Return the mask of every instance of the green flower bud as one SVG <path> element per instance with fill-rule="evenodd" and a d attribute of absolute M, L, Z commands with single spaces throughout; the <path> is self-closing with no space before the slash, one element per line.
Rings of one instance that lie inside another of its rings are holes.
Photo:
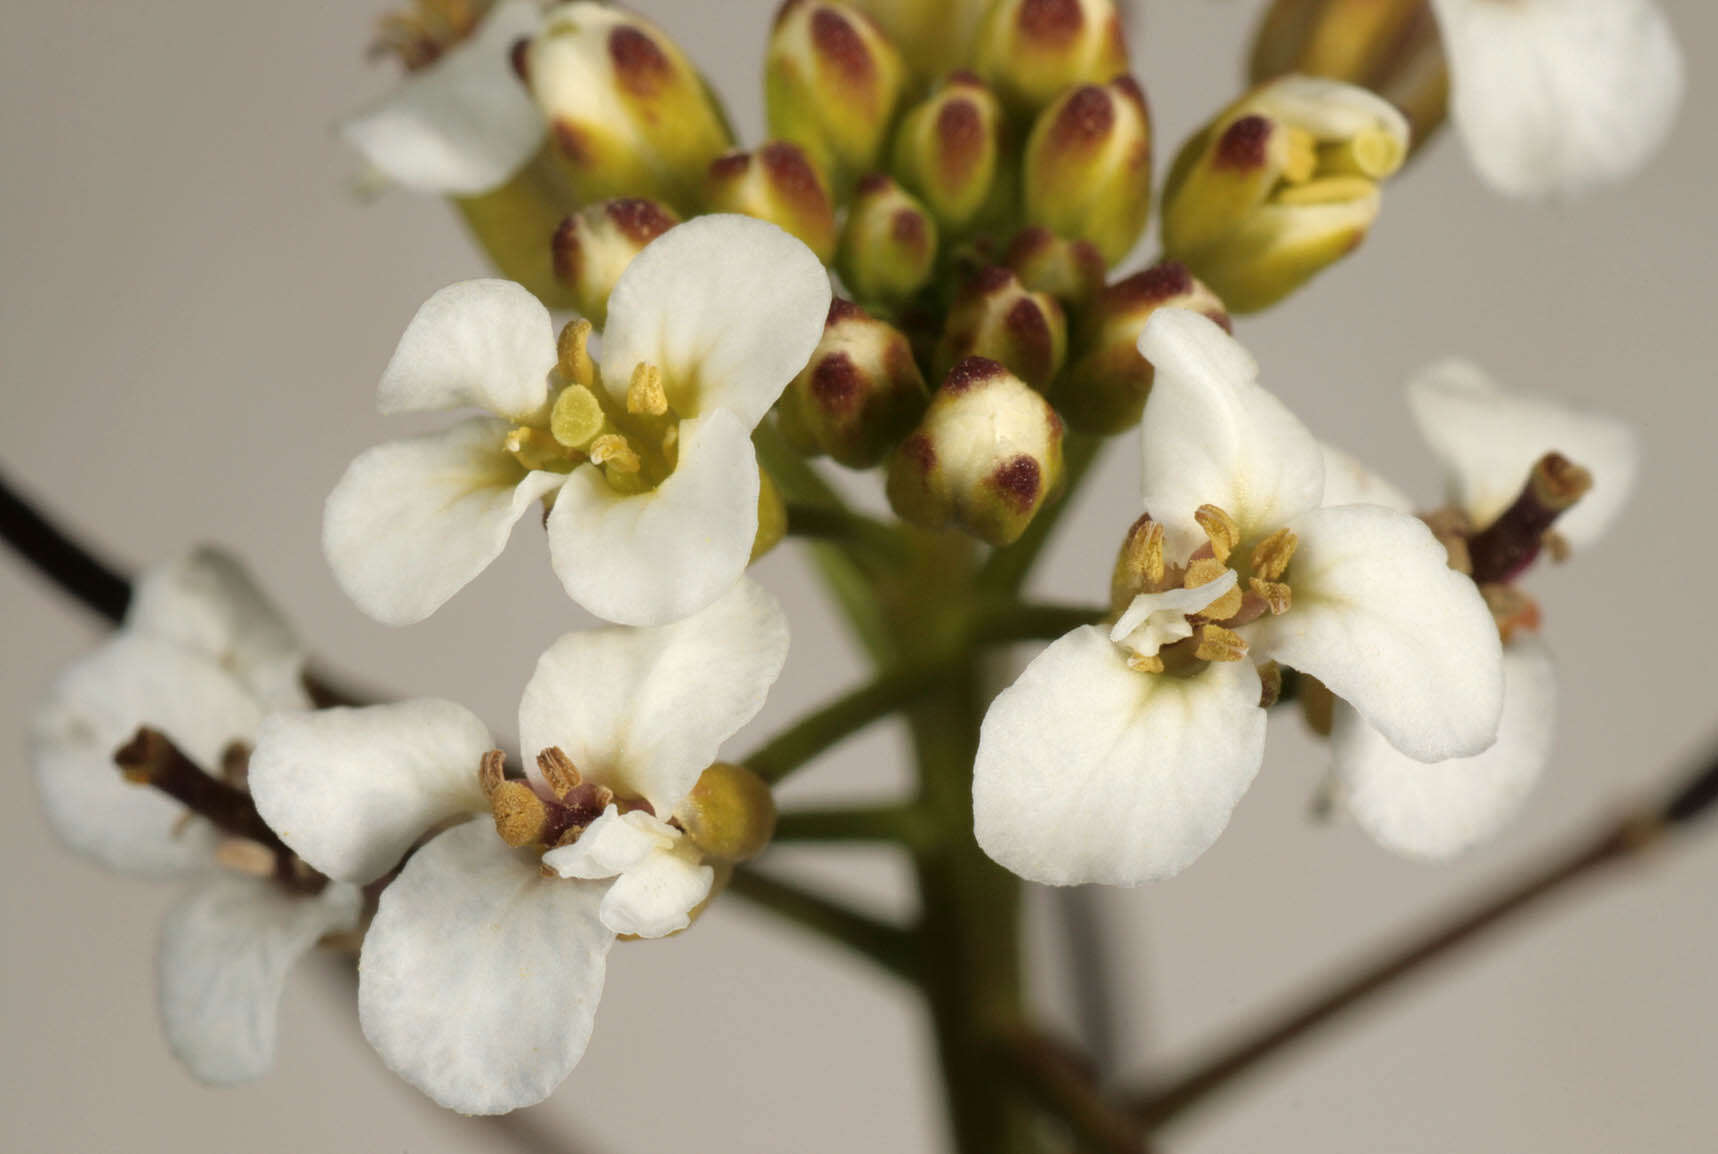
<path fill-rule="evenodd" d="M 572 295 L 555 279 L 552 258 L 543 240 L 576 204 L 559 169 L 559 163 L 547 146 L 501 186 L 478 195 L 451 198 L 470 232 L 501 276 L 524 285 L 548 307 L 559 309 L 578 307 Z"/>
<path fill-rule="evenodd" d="M 853 6 L 864 11 L 876 21 L 902 53 L 909 67 L 921 77 L 941 76 L 968 61 L 974 34 L 990 0 L 853 0 Z"/>
<path fill-rule="evenodd" d="M 1160 308 L 1180 308 L 1205 314 L 1228 330 L 1232 325 L 1220 299 L 1177 262 L 1167 260 L 1106 287 L 1099 293 L 1078 327 L 1072 361 L 1051 397 L 1072 428 L 1088 433 L 1111 435 L 1138 423 L 1153 382 L 1154 368 L 1138 351 L 1138 339 L 1151 315 Z"/>
<path fill-rule="evenodd" d="M 904 187 L 922 200 L 950 234 L 961 237 L 989 224 L 1006 212 L 1010 192 L 1004 171 L 1004 123 L 1001 107 L 992 93 L 970 73 L 954 73 L 934 93 L 904 116 L 895 140 L 892 165 L 894 174 Z"/>
<path fill-rule="evenodd" d="M 1151 132 L 1149 111 L 1143 92 L 1131 77 L 1123 76 L 1106 85 L 1082 85 L 1068 90 L 1041 113 L 1027 142 L 1024 165 L 1025 219 L 1068 238 L 1091 241 L 1111 266 L 1126 256 L 1147 226 L 1151 204 Z"/>
<path fill-rule="evenodd" d="M 672 815 L 705 857 L 725 864 L 750 860 L 765 848 L 774 832 L 777 811 L 768 784 L 747 768 L 720 761 L 705 769 L 686 799 Z"/>
<path fill-rule="evenodd" d="M 949 371 L 957 362 L 974 355 L 996 361 L 1040 392 L 1048 387 L 1066 360 L 1068 336 L 1065 316 L 1058 302 L 1047 294 L 1028 291 L 1009 268 L 994 266 L 984 269 L 965 286 L 950 310 L 935 361 L 939 374 Z"/>
<path fill-rule="evenodd" d="M 637 198 L 620 198 L 592 205 L 563 220 L 552 239 L 553 266 L 556 278 L 571 294 L 574 308 L 600 329 L 606 322 L 606 303 L 615 283 L 633 258 L 647 245 L 680 222 L 678 217 L 669 209 L 653 201 Z"/>
<path fill-rule="evenodd" d="M 1130 70 L 1119 12 L 1112 0 L 994 0 L 978 30 L 974 52 L 975 70 L 991 84 L 1011 109 L 1026 115 L 1035 114 L 1071 86 L 1089 83 L 1103 84 Z"/>
<path fill-rule="evenodd" d="M 973 356 L 957 364 L 937 391 L 917 429 L 895 450 L 887 477 L 887 493 L 894 511 L 905 521 L 931 530 L 953 525 L 993 545 L 1007 545 L 1018 538 L 1062 479 L 1062 425 L 1053 408 L 1037 393 L 995 361 Z"/>
<path fill-rule="evenodd" d="M 1390 101 L 1410 123 L 1410 152 L 1417 152 L 1447 119 L 1449 76 L 1431 0 L 1276 0 L 1264 13 L 1256 33 L 1249 68 L 1250 81 L 1257 85 L 1293 73 L 1339 80 L 1365 87 Z"/>
<path fill-rule="evenodd" d="M 1020 231 L 1004 253 L 1004 263 L 1015 272 L 1023 286 L 1031 292 L 1047 294 L 1057 299 L 1068 312 L 1079 312 L 1102 289 L 1107 265 L 1102 254 L 1088 241 L 1066 239 L 1038 225 Z"/>
<path fill-rule="evenodd" d="M 882 173 L 873 173 L 860 181 L 848 210 L 836 264 L 843 280 L 858 299 L 897 306 L 928 284 L 934 271 L 939 241 L 938 227 L 923 204 Z"/>
<path fill-rule="evenodd" d="M 843 193 L 860 175 L 876 167 L 906 79 L 906 68 L 897 50 L 873 21 L 847 4 L 815 0 L 786 0 L 776 17 L 766 55 L 766 104 L 771 135 L 800 144 Z"/>
<path fill-rule="evenodd" d="M 879 463 L 913 426 L 925 409 L 928 391 L 905 336 L 890 325 L 867 314 L 860 306 L 838 298 L 832 304 L 822 339 L 807 364 L 789 386 L 779 406 L 789 438 L 854 469 L 868 468 Z"/>
<path fill-rule="evenodd" d="M 697 195 L 709 162 L 733 145 L 725 119 L 700 75 L 666 33 L 641 17 L 605 5 L 581 1 L 552 8 L 524 56 L 525 74 L 535 99 L 547 120 L 580 202 L 591 202 L 621 196 L 642 196 L 665 202 L 684 214 L 697 209 Z"/>
<path fill-rule="evenodd" d="M 827 265 L 833 258 L 838 237 L 832 198 L 820 172 L 797 144 L 781 141 L 768 143 L 752 152 L 736 151 L 720 156 L 709 165 L 703 201 L 711 211 L 741 213 L 774 223 L 806 244 Z"/>
<path fill-rule="evenodd" d="M 1381 208 L 1379 183 L 1400 168 L 1408 149 L 1408 128 L 1401 115 L 1384 100 L 1362 89 L 1332 81 L 1292 75 L 1249 92 L 1185 145 L 1172 168 L 1164 193 L 1163 240 L 1166 255 L 1184 263 L 1237 313 L 1255 312 L 1276 302 L 1361 244 Z"/>

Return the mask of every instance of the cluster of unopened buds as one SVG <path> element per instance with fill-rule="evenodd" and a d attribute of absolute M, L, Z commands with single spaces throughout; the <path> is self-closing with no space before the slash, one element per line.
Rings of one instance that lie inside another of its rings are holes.
<path fill-rule="evenodd" d="M 785 614 L 746 568 L 791 531 L 948 563 L 957 620 L 972 609 L 962 580 L 1020 547 L 1106 437 L 1138 429 L 1143 504 L 1122 514 L 1108 604 L 1044 649 L 987 708 L 971 759 L 972 829 L 989 858 L 1032 882 L 1132 884 L 1174 876 L 1211 847 L 1263 763 L 1267 708 L 1295 701 L 1333 751 L 1323 803 L 1401 853 L 1443 858 L 1492 834 L 1515 812 L 1550 757 L 1554 688 L 1537 605 L 1520 584 L 1539 560 L 1585 549 L 1623 509 L 1635 471 L 1633 439 L 1617 422 L 1497 386 L 1462 362 L 1435 366 L 1408 387 L 1413 417 L 1451 478 L 1444 505 L 1417 504 L 1307 428 L 1266 388 L 1231 319 L 1275 305 L 1353 251 L 1380 217 L 1382 186 L 1443 119 L 1445 91 L 1481 173 L 1512 194 L 1557 194 L 1634 169 L 1656 145 L 1676 100 L 1676 50 L 1654 9 L 1610 0 L 1566 19 L 1549 0 L 1277 0 L 1259 30 L 1249 87 L 1181 146 L 1154 203 L 1151 113 L 1109 0 L 908 3 L 787 0 L 769 29 L 765 83 L 770 139 L 744 150 L 689 54 L 647 18 L 606 4 L 425 0 L 386 21 L 379 42 L 409 73 L 399 89 L 344 132 L 387 181 L 451 198 L 502 274 L 437 291 L 407 323 L 379 382 L 382 411 L 461 413 L 446 429 L 362 451 L 327 500 L 323 546 L 338 583 L 365 612 L 389 625 L 421 622 L 481 574 L 528 513 L 542 520 L 552 566 L 572 601 L 607 623 L 552 643 L 523 684 L 515 754 L 464 707 L 439 699 L 354 705 L 305 675 L 305 651 L 235 561 L 206 549 L 147 573 L 115 638 L 59 680 L 34 730 L 34 761 L 48 818 L 72 846 L 119 870 L 200 879 L 165 927 L 160 990 L 171 1047 L 199 1077 L 232 1082 L 267 1069 L 287 967 L 319 942 L 358 944 L 363 1031 L 390 1067 L 448 1108 L 494 1114 L 541 1101 L 580 1060 L 615 941 L 678 934 L 767 843 L 776 818 L 769 782 L 720 750 L 761 708 L 789 653 Z M 819 499 L 816 457 L 877 476 L 899 524 L 836 517 Z M 1573 91 L 1550 69 L 1536 101 L 1494 83 L 1605 34 L 1611 45 Z M 920 643 L 912 565 L 905 580 L 866 568 L 903 653 Z M 1122 273 L 1157 209 L 1164 259 Z"/>

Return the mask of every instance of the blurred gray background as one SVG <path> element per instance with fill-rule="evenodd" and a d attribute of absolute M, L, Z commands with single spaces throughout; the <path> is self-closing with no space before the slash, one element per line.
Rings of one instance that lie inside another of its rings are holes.
<path fill-rule="evenodd" d="M 444 205 L 395 192 L 366 204 L 330 126 L 392 82 L 361 53 L 385 0 L 123 3 L 11 3 L 0 48 L 0 355 L 6 397 L 0 449 L 6 468 L 121 559 L 142 563 L 207 538 L 243 552 L 322 656 L 380 685 L 463 699 L 506 730 L 535 654 L 576 619 L 528 523 L 502 561 L 429 623 L 400 632 L 370 623 L 335 589 L 317 548 L 321 501 L 352 454 L 403 427 L 373 414 L 373 384 L 402 326 L 427 293 L 484 268 Z M 1449 137 L 1389 189 L 1382 224 L 1358 255 L 1279 310 L 1240 328 L 1274 388 L 1310 423 L 1431 498 L 1437 475 L 1408 423 L 1399 383 L 1427 359 L 1458 351 L 1504 379 L 1624 412 L 1641 427 L 1648 458 L 1629 519 L 1600 548 L 1535 582 L 1565 674 L 1560 752 L 1525 821 L 1457 865 L 1431 868 L 1389 858 L 1353 829 L 1314 826 L 1305 815 L 1322 757 L 1293 717 L 1278 718 L 1266 768 L 1218 847 L 1175 882 L 1099 898 L 1116 934 L 1128 1069 L 1162 1068 L 1381 937 L 1440 910 L 1668 772 L 1713 736 L 1714 417 L 1711 54 L 1718 12 L 1699 0 L 1669 0 L 1692 73 L 1678 133 L 1643 179 L 1572 206 L 1532 210 L 1486 193 Z M 1173 1132 L 1172 1152 L 1712 1150 L 1718 1065 L 1718 828 L 1548 907 L 1308 1046 Z M 0 1145 L 18 1151 L 410 1151 L 504 1149 L 486 1124 L 444 1115 L 384 1070 L 358 1036 L 346 988 L 307 968 L 287 992 L 277 1073 L 258 1085 L 220 1092 L 195 1085 L 167 1056 L 154 1020 L 150 952 L 168 889 L 112 877 L 60 850 L 41 823 L 21 752 L 24 723 L 53 671 L 99 638 L 93 623 L 8 559 L 0 562 L 0 734 L 11 770 L 3 780 Z M 835 1154 L 938 1150 L 942 1140 L 925 1018 L 903 989 L 732 900 L 676 941 L 616 949 L 593 1043 L 581 1068 L 536 1116 L 614 1154 L 676 1149 Z M 1132 10 L 1132 50 L 1157 114 L 1159 161 L 1232 91 L 1257 3 L 1162 0 Z M 749 140 L 762 130 L 760 63 L 769 0 L 643 0 L 713 79 Z M 790 548 L 760 566 L 796 624 L 788 675 L 737 750 L 860 676 L 860 666 Z M 1101 597 L 1117 538 L 1136 512 L 1134 445 L 1117 441 L 1056 542 L 1039 588 L 1070 600 Z M 883 728 L 793 782 L 788 800 L 890 795 L 904 784 L 901 735 Z M 906 909 L 905 869 L 887 853 L 833 852 L 776 857 L 883 911 Z M 1044 901 L 1034 899 L 1037 982 L 1047 1014 L 1065 1022 L 1066 992 Z"/>

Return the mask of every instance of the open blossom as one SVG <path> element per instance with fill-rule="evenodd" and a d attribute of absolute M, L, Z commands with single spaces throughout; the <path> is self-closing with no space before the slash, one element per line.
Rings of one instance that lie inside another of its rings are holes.
<path fill-rule="evenodd" d="M 467 1113 L 501 1113 L 542 1100 L 573 1069 L 585 1049 L 615 936 L 661 937 L 686 927 L 728 863 L 761 848 L 762 837 L 736 846 L 706 833 L 695 811 L 712 775 L 718 790 L 744 772 L 713 764 L 719 745 L 755 715 L 781 670 L 789 643 L 785 617 L 770 594 L 746 579 L 700 613 L 668 626 L 569 633 L 544 653 L 521 701 L 519 722 L 528 778 L 508 779 L 484 724 L 459 705 L 434 700 L 274 717 L 266 724 L 250 767 L 259 811 L 297 853 L 326 874 L 353 883 L 375 882 L 411 855 L 385 889 L 361 952 L 359 1009 L 364 1033 L 391 1068 L 443 1105 Z M 768 805 L 759 783 L 753 810 Z"/>
<path fill-rule="evenodd" d="M 1261 765 L 1266 728 L 1258 663 L 1276 662 L 1319 678 L 1407 756 L 1424 761 L 1479 753 L 1494 740 L 1503 693 L 1498 632 L 1472 581 L 1448 568 L 1444 547 L 1418 519 L 1377 505 L 1324 506 L 1324 453 L 1306 428 L 1256 382 L 1258 367 L 1244 349 L 1208 318 L 1184 310 L 1160 310 L 1146 325 L 1139 348 L 1157 371 L 1142 423 L 1145 515 L 1131 530 L 1117 569 L 1115 625 L 1081 627 L 1051 644 L 991 706 L 982 727 L 973 780 L 977 838 L 990 856 L 1027 879 L 1049 883 L 1134 884 L 1179 873 L 1215 841 Z"/>
<path fill-rule="evenodd" d="M 673 228 L 645 248 L 620 277 L 611 296 L 598 361 L 585 348 L 589 326 L 575 321 L 558 344 L 548 310 L 519 285 L 497 280 L 464 281 L 435 293 L 411 321 L 380 381 L 379 402 L 383 412 L 482 410 L 439 433 L 371 448 L 354 461 L 326 503 L 323 545 L 338 581 L 363 610 L 384 623 L 407 624 L 426 618 L 500 554 L 515 523 L 542 498 L 553 566 L 572 600 L 604 619 L 637 626 L 675 620 L 708 605 L 740 579 L 757 535 L 760 477 L 750 433 L 817 347 L 832 296 L 825 268 L 802 244 L 773 225 L 743 217 L 715 214 Z"/>
<path fill-rule="evenodd" d="M 242 765 L 266 712 L 309 708 L 301 680 L 304 656 L 283 620 L 233 559 L 208 549 L 149 571 L 138 583 L 124 623 L 111 640 L 63 672 L 29 733 L 31 759 L 45 814 L 54 830 L 73 849 L 121 873 L 186 882 L 186 892 L 165 917 L 156 964 L 162 1025 L 173 1051 L 194 1075 L 211 1083 L 259 1078 L 272 1065 L 280 999 L 288 969 L 325 934 L 353 928 L 361 900 L 355 888 L 296 876 L 265 847 L 188 810 L 166 787 L 201 786 L 203 792 L 242 791 Z M 187 781 L 136 785 L 123 777 L 115 756 L 146 726 L 168 738 L 192 764 L 178 766 Z"/>
<path fill-rule="evenodd" d="M 1431 367 L 1409 385 L 1411 406 L 1422 433 L 1449 473 L 1449 507 L 1427 515 L 1449 546 L 1452 562 L 1473 577 L 1493 610 L 1504 642 L 1505 700 L 1496 744 L 1477 755 L 1426 764 L 1404 757 L 1352 709 L 1339 706 L 1334 714 L 1332 799 L 1383 846 L 1409 856 L 1438 859 L 1451 856 L 1496 833 L 1516 812 L 1548 763 L 1554 739 L 1556 684 L 1552 658 L 1538 637 L 1539 609 L 1515 584 L 1547 548 L 1579 551 L 1594 542 L 1618 517 L 1633 486 L 1638 452 L 1630 429 L 1613 419 L 1568 408 L 1544 398 L 1504 391 L 1469 363 L 1451 360 Z M 1378 487 L 1357 465 L 1340 474 L 1344 484 L 1365 483 L 1371 499 L 1410 509 L 1408 498 Z"/>

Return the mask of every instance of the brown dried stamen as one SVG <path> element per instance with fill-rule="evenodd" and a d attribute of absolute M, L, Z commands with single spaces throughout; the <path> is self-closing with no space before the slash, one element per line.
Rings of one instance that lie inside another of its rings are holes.
<path fill-rule="evenodd" d="M 569 756 L 557 746 L 540 751 L 536 760 L 546 785 L 543 790 L 522 779 L 505 777 L 505 753 L 496 749 L 484 755 L 479 770 L 479 781 L 490 807 L 497 832 L 505 843 L 516 848 L 531 845 L 551 846 L 570 843 L 616 799 L 613 791 L 596 783 L 584 782 Z M 649 808 L 641 801 L 622 808 Z"/>
<path fill-rule="evenodd" d="M 1195 510 L 1194 517 L 1208 538 L 1215 558 L 1218 562 L 1226 563 L 1240 539 L 1240 531 L 1232 517 L 1219 507 L 1206 503 Z"/>
<path fill-rule="evenodd" d="M 1538 459 L 1520 495 L 1493 523 L 1467 540 L 1473 579 L 1481 585 L 1512 581 L 1536 559 L 1554 522 L 1592 488 L 1592 474 L 1554 451 Z"/>

